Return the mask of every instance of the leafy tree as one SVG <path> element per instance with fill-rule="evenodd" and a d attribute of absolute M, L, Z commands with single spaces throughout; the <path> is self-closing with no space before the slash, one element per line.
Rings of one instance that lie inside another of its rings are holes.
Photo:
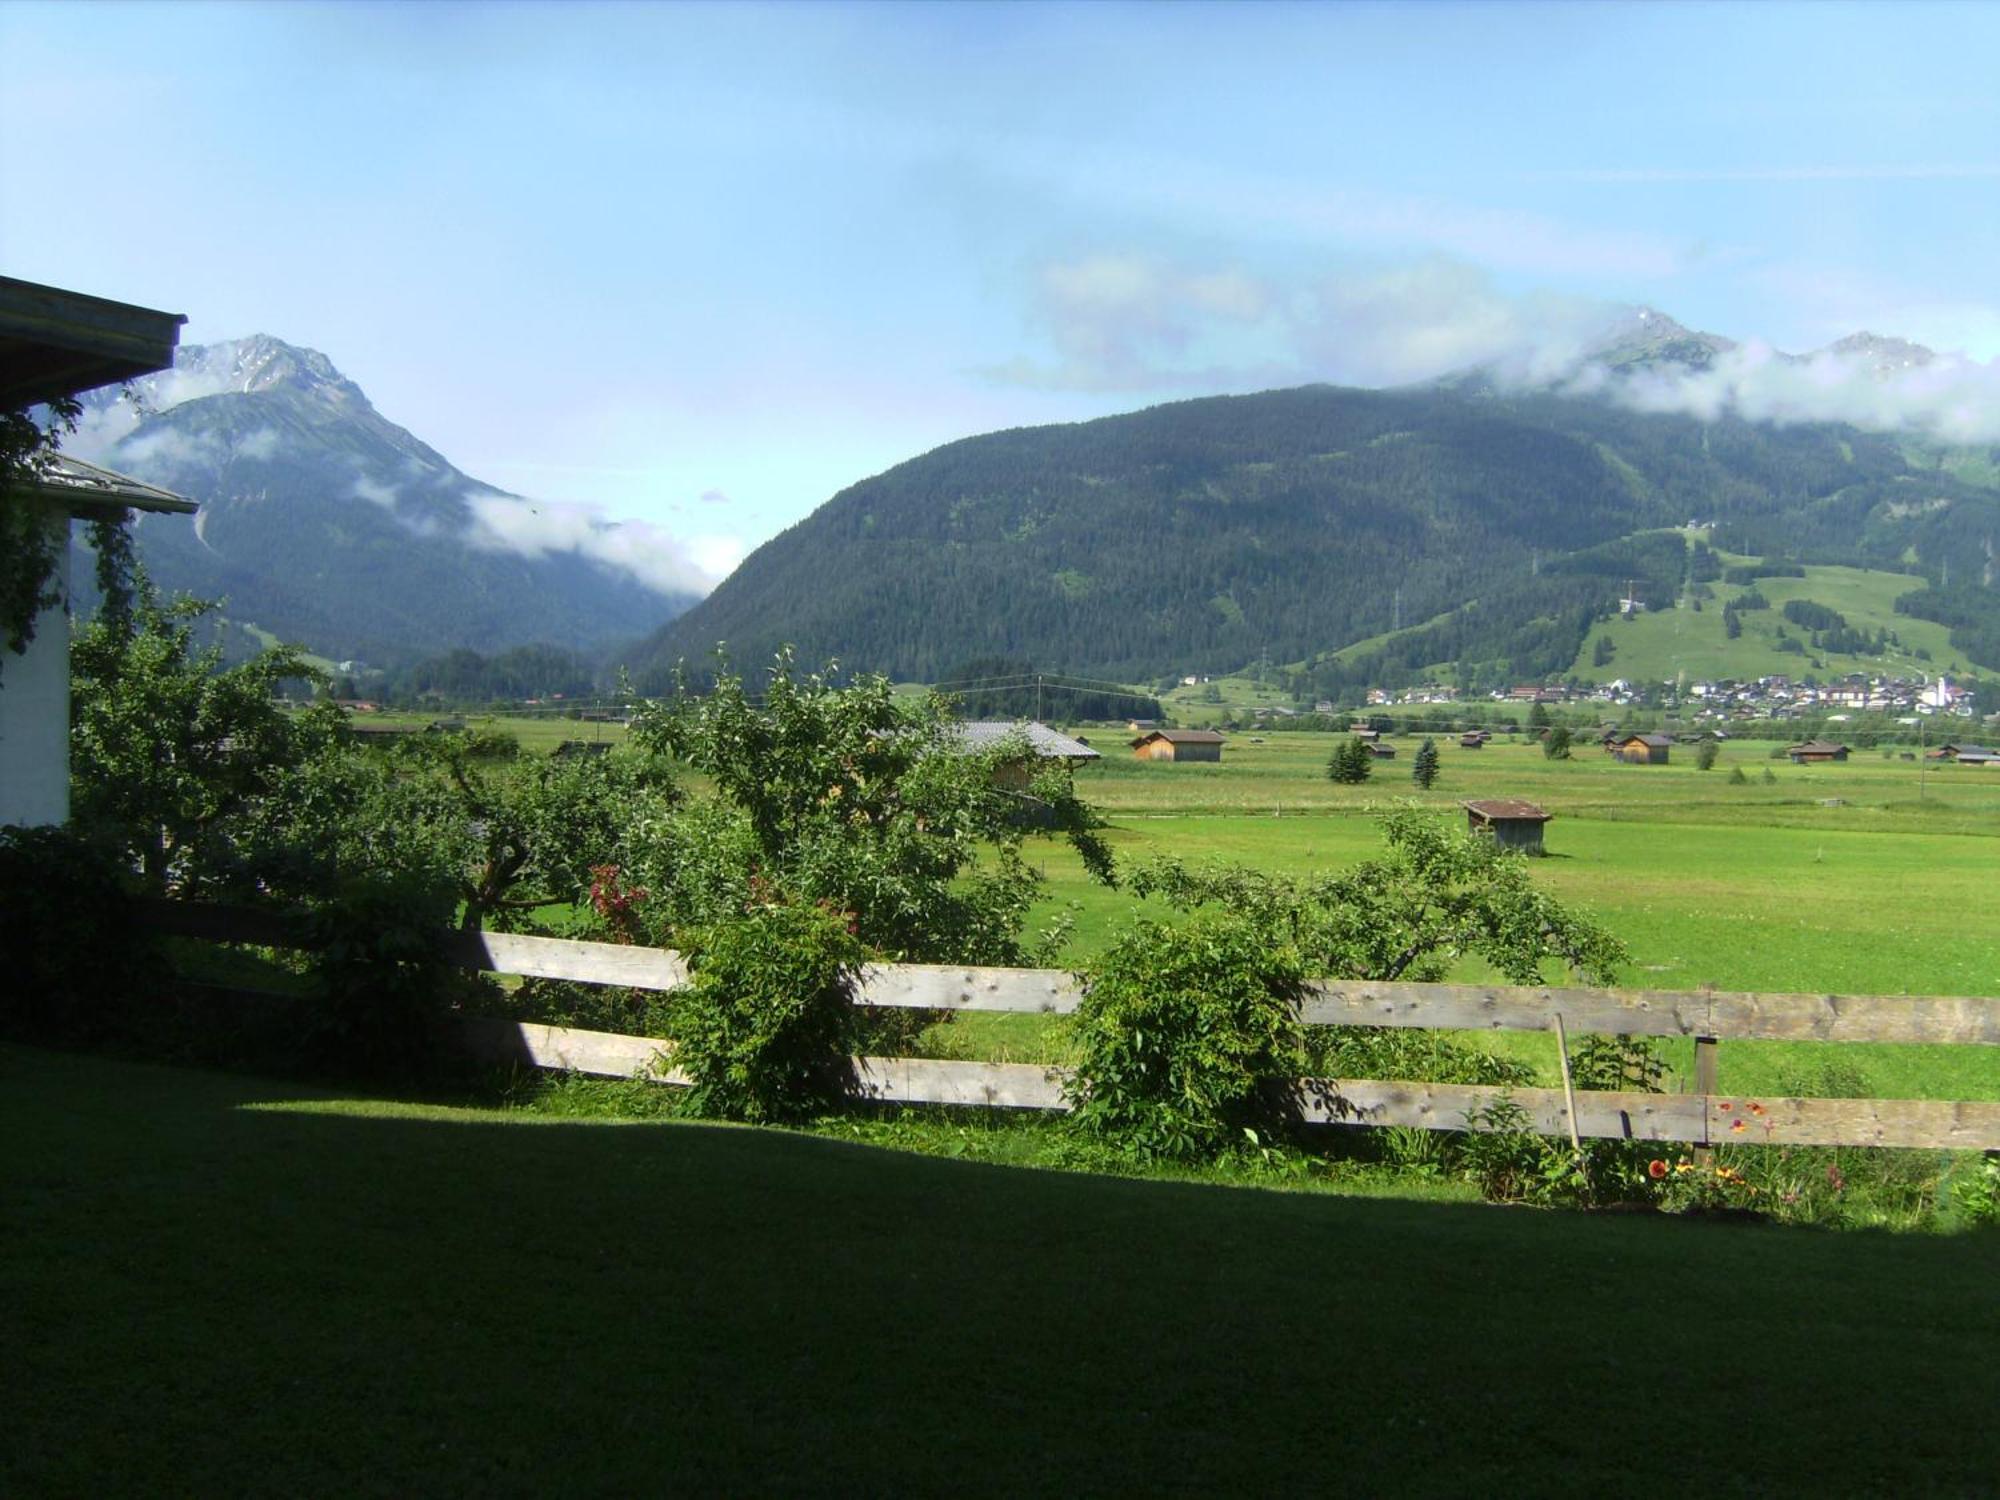
<path fill-rule="evenodd" d="M 1546 758 L 1552 760 L 1566 760 L 1571 758 L 1573 741 L 1572 731 L 1565 725 L 1559 725 L 1549 730 L 1542 743 L 1543 752 Z"/>
<path fill-rule="evenodd" d="M 76 400 L 65 398 L 42 409 L 42 417 L 29 408 L 0 411 L 0 638 L 12 653 L 22 654 L 32 640 L 38 614 L 60 600 L 51 583 L 63 548 L 67 546 L 67 517 L 60 526 L 51 524 L 47 506 L 25 492 L 24 485 L 34 478 L 66 432 L 73 431 L 81 409 Z"/>
<path fill-rule="evenodd" d="M 312 670 L 289 648 L 271 649 L 236 667 L 223 669 L 220 649 L 196 645 L 197 623 L 216 606 L 182 597 L 163 604 L 143 581 L 127 615 L 103 615 L 79 631 L 72 645 L 72 816 L 76 827 L 121 852 L 150 889 L 241 885 L 249 878 L 244 843 L 252 814 L 295 768 L 321 754 L 339 734 L 340 712 L 328 705 L 294 716 L 279 706 L 277 685 Z"/>
<path fill-rule="evenodd" d="M 1067 838 L 1097 880 L 1114 881 L 1112 857 L 1097 832 L 1102 820 L 1076 795 L 1067 766 L 1037 758 L 1024 736 L 975 752 L 964 744 L 948 700 L 937 695 L 899 704 L 886 679 L 869 675 L 841 688 L 825 674 L 797 675 L 782 653 L 759 703 L 738 676 L 724 671 L 710 693 L 645 705 L 634 715 L 633 739 L 647 751 L 673 757 L 711 782 L 715 791 L 631 833 L 635 878 L 652 892 L 647 919 L 657 932 L 696 942 L 703 930 L 771 902 L 828 906 L 851 919 L 858 942 L 873 956 L 894 961 L 1018 963 L 1060 941 L 1058 932 L 1027 945 L 1022 933 L 1043 878 L 1021 855 L 1026 834 L 1041 829 Z"/>
<path fill-rule="evenodd" d="M 1328 762 L 1327 773 L 1330 780 L 1340 784 L 1359 784 L 1366 781 L 1372 772 L 1373 758 L 1365 741 L 1355 735 L 1337 747 Z"/>
<path fill-rule="evenodd" d="M 1612 637 L 1607 634 L 1599 636 L 1593 649 L 1593 666 L 1600 668 L 1609 664 L 1615 656 L 1615 645 Z"/>
<path fill-rule="evenodd" d="M 1426 792 L 1432 788 L 1440 772 L 1440 758 L 1434 738 L 1426 737 L 1417 751 L 1412 763 L 1412 779 L 1416 786 Z"/>
<path fill-rule="evenodd" d="M 1537 700 L 1532 706 L 1527 718 L 1527 724 L 1530 730 L 1537 730 L 1546 729 L 1551 721 L 1546 705 Z"/>
<path fill-rule="evenodd" d="M 1731 607 L 1725 607 L 1723 617 L 1726 638 L 1733 640 L 1740 638 L 1742 631 L 1740 618 L 1735 609 Z"/>
<path fill-rule="evenodd" d="M 450 892 L 463 927 L 518 930 L 542 906 L 584 903 L 598 870 L 627 860 L 627 834 L 670 814 L 680 797 L 665 769 L 641 757 L 619 754 L 570 759 L 497 753 L 478 736 L 426 735 L 378 751 L 358 746 L 299 765 L 264 805 L 257 862 L 268 886 L 307 895 L 367 872 L 421 879 Z"/>
<path fill-rule="evenodd" d="M 1696 760 L 1697 769 L 1707 771 L 1714 767 L 1719 757 L 1719 744 L 1714 738 L 1704 738 L 1697 751 Z"/>

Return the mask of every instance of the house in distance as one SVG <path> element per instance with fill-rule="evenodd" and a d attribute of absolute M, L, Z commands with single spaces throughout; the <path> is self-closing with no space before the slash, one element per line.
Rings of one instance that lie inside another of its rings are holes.
<path fill-rule="evenodd" d="M 1847 761 L 1850 751 L 1847 745 L 1835 742 L 1818 740 L 1810 740 L 1788 747 L 1787 754 L 1794 764 Z"/>
<path fill-rule="evenodd" d="M 1500 848 L 1538 855 L 1544 852 L 1544 826 L 1554 815 L 1532 803 L 1511 798 L 1463 802 L 1468 815 L 1468 831 L 1474 835 L 1490 836 Z"/>
<path fill-rule="evenodd" d="M 1220 762 L 1225 737 L 1216 731 L 1202 730 L 1156 729 L 1130 742 L 1137 759 L 1160 761 L 1195 761 Z"/>

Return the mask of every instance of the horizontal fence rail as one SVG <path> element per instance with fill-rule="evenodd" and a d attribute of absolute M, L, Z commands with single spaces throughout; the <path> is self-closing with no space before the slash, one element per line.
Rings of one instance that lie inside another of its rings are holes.
<path fill-rule="evenodd" d="M 1313 985 L 1301 1011 L 1307 1023 L 1476 1030 L 1570 1031 L 1696 1039 L 1698 1080 L 1708 1081 L 1716 1039 L 2000 1045 L 2000 998 L 1490 986 L 1325 980 Z M 1574 1125 L 1579 1136 L 1713 1145 L 1726 1142 L 2000 1150 L 2000 1101 L 1753 1098 L 1720 1095 L 1710 1088 L 1691 1094 L 1576 1092 Z M 1505 1097 L 1526 1111 L 1530 1128 L 1552 1135 L 1568 1131 L 1571 1113 L 1561 1090 L 1310 1078 L 1298 1082 L 1302 1118 L 1322 1124 L 1467 1130 L 1474 1115 Z M 449 961 L 471 970 L 653 990 L 676 989 L 690 980 L 685 958 L 672 950 L 504 933 L 454 931 L 443 938 Z M 870 965 L 860 974 L 855 1003 L 876 1007 L 1057 1014 L 1073 1012 L 1083 994 L 1077 977 L 1062 970 L 936 965 Z M 914 1058 L 856 1058 L 860 1095 L 881 1101 L 1046 1110 L 1068 1108 L 1059 1068 Z M 483 1059 L 615 1077 L 645 1076 L 666 1084 L 689 1081 L 671 1068 L 671 1044 L 657 1039 L 501 1020 L 463 1021 L 468 1048 Z M 276 947 L 310 947 L 293 921 L 269 911 L 154 899 L 138 903 L 142 925 L 166 935 Z"/>

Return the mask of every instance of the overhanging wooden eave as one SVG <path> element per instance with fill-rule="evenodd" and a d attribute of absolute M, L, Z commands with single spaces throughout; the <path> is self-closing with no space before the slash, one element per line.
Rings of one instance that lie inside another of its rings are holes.
<path fill-rule="evenodd" d="M 45 402 L 171 367 L 185 316 L 0 276 L 0 407 L 13 408 Z"/>

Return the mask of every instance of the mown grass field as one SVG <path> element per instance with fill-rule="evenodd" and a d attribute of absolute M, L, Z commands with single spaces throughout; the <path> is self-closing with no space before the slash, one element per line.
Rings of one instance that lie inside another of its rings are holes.
<path fill-rule="evenodd" d="M 609 1124 L 347 1097 L 322 1088 L 0 1047 L 0 1334 L 8 1371 L 0 1493 L 15 1494 L 1241 1493 L 1337 1484 L 1364 1493 L 1993 1494 L 2000 1457 L 1993 1407 L 2000 1239 L 1839 1233 L 1122 1180 L 957 1163 L 778 1132 L 673 1124 Z"/>

